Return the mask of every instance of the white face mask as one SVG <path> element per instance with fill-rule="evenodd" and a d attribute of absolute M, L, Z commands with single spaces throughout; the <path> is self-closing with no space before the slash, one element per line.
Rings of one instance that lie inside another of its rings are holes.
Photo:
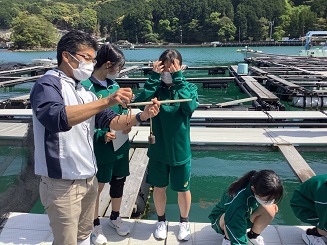
<path fill-rule="evenodd" d="M 119 73 L 113 74 L 113 75 L 108 73 L 106 77 L 107 79 L 114 80 L 119 76 Z"/>
<path fill-rule="evenodd" d="M 275 199 L 274 199 L 270 201 L 265 201 L 261 200 L 258 196 L 255 195 L 255 198 L 258 203 L 262 205 L 270 206 L 270 205 L 274 204 Z"/>
<path fill-rule="evenodd" d="M 168 72 L 163 72 L 161 75 L 161 77 L 162 81 L 166 84 L 170 84 L 174 83 L 172 81 L 172 77 L 170 73 Z"/>
<path fill-rule="evenodd" d="M 79 60 L 72 55 L 70 54 L 73 58 L 79 62 L 79 64 L 78 68 L 74 69 L 68 62 L 68 64 L 71 68 L 73 70 L 73 74 L 76 80 L 81 81 L 88 79 L 92 74 L 94 69 L 94 65 L 93 62 L 87 62 L 83 60 Z"/>

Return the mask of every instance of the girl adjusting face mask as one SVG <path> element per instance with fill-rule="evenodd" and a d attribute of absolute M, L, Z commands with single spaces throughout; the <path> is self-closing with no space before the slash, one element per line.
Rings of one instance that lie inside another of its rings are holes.
<path fill-rule="evenodd" d="M 166 84 L 172 84 L 173 82 L 172 77 L 170 72 L 162 72 L 161 77 L 162 81 Z"/>
<path fill-rule="evenodd" d="M 87 62 L 83 60 L 79 60 L 71 54 L 69 53 L 75 60 L 79 62 L 79 64 L 77 68 L 75 70 L 68 62 L 68 64 L 71 68 L 73 72 L 73 74 L 76 80 L 81 81 L 88 79 L 92 74 L 94 69 L 94 62 L 90 61 L 91 62 Z"/>

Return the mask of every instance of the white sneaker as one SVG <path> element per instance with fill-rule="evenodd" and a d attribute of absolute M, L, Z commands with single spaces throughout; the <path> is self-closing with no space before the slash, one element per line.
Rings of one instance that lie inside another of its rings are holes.
<path fill-rule="evenodd" d="M 91 240 L 92 244 L 97 245 L 105 245 L 107 244 L 107 240 L 102 231 L 102 226 L 100 225 L 98 225 L 94 227 L 91 234 Z"/>
<path fill-rule="evenodd" d="M 109 224 L 111 227 L 116 229 L 117 234 L 121 236 L 126 236 L 129 232 L 130 234 L 130 230 L 129 227 L 125 224 L 121 218 L 122 217 L 119 217 L 115 220 L 111 220 L 109 217 Z"/>
<path fill-rule="evenodd" d="M 231 244 L 230 240 L 229 240 L 225 238 L 224 237 L 222 244 L 223 245 L 231 245 Z"/>
<path fill-rule="evenodd" d="M 248 239 L 248 244 L 259 245 L 265 245 L 264 240 L 265 239 L 261 236 L 259 236 L 255 239 Z"/>
<path fill-rule="evenodd" d="M 182 240 L 186 241 L 190 239 L 191 235 L 190 226 L 189 222 L 181 222 L 183 223 L 179 223 L 179 229 L 178 240 Z"/>
<path fill-rule="evenodd" d="M 323 237 L 319 237 L 311 235 L 307 235 L 305 231 L 303 234 L 302 232 L 302 238 L 305 243 L 309 245 L 326 245 L 322 238 Z"/>
<path fill-rule="evenodd" d="M 156 222 L 157 227 L 154 234 L 155 238 L 160 239 L 166 239 L 167 235 L 167 226 L 166 221 Z"/>

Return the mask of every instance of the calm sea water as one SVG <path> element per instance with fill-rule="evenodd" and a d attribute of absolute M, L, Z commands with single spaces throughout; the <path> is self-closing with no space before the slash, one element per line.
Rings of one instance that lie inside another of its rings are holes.
<path fill-rule="evenodd" d="M 245 47 L 198 47 L 199 48 L 176 48 L 181 52 L 183 59 L 183 63 L 192 66 L 221 65 L 236 64 L 243 61 L 243 56 L 235 50 Z M 13 52 L 0 49 L 0 63 L 13 62 L 31 63 L 31 59 L 44 58 L 56 58 L 56 51 L 28 52 Z M 152 61 L 157 59 L 166 48 L 149 48 L 142 50 L 122 50 L 125 56 L 127 61 Z M 270 53 L 283 54 L 296 55 L 301 48 L 297 46 L 290 46 L 288 47 L 285 46 L 281 47 L 251 47 L 255 50 L 260 50 L 264 52 Z"/>
<path fill-rule="evenodd" d="M 277 216 L 274 220 L 274 224 L 285 224 L 292 225 L 301 224 L 294 216 L 289 206 L 289 200 L 294 189 L 299 185 L 299 181 L 295 176 L 282 155 L 278 152 L 266 152 L 208 151 L 193 151 L 191 185 L 192 197 L 192 205 L 190 215 L 191 221 L 204 222 L 208 222 L 208 216 L 214 205 L 218 202 L 223 191 L 235 180 L 240 177 L 246 172 L 254 169 L 258 170 L 263 169 L 273 169 L 282 177 L 286 192 L 284 198 L 280 204 L 280 210 Z M 227 48 L 178 48 L 183 57 L 183 63 L 192 66 L 234 65 L 243 62 L 243 58 L 241 54 L 236 51 L 237 47 L 229 47 Z M 199 91 L 200 103 L 216 103 L 238 99 L 246 97 L 244 94 L 240 93 L 237 87 L 232 84 L 226 89 L 202 89 L 199 85 Z M 32 59 L 41 58 L 56 58 L 56 52 L 11 52 L 0 50 L 0 63 L 15 62 L 30 63 Z M 154 48 L 156 49 L 134 50 L 123 50 L 127 61 L 152 61 L 157 59 L 164 49 Z M 327 173 L 327 153 L 303 153 L 302 155 L 317 174 Z M 177 195 L 168 188 L 167 197 L 168 197 L 166 214 L 169 221 L 179 221 L 179 213 L 177 201 Z M 16 96 L 28 93 L 33 83 L 20 84 L 13 88 L 0 89 L 0 99 Z M 259 47 L 254 49 L 260 50 L 265 52 L 296 55 L 302 47 Z M 0 176 L 0 183 L 8 183 L 5 185 L 1 184 L 0 192 L 5 190 L 15 180 L 15 176 L 19 173 L 19 167 L 16 171 L 12 171 L 4 176 Z M 185 71 L 185 77 L 194 77 L 209 76 L 205 71 Z M 12 148 L 0 148 L 0 163 L 12 152 Z M 152 219 L 156 219 L 155 211 L 152 199 L 150 199 L 150 209 L 147 218 Z M 37 213 L 43 213 L 42 207 L 38 206 L 32 210 Z M 17 155 L 19 161 L 23 161 L 24 157 L 23 153 Z M 140 76 L 140 74 L 130 76 Z"/>

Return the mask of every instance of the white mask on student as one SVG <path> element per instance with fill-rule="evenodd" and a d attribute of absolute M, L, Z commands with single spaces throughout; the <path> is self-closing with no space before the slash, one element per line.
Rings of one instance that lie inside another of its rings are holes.
<path fill-rule="evenodd" d="M 163 72 L 161 75 L 161 77 L 162 81 L 166 84 L 172 84 L 173 82 L 172 77 L 170 72 Z"/>
<path fill-rule="evenodd" d="M 270 205 L 274 204 L 275 200 L 274 199 L 270 201 L 266 201 L 262 200 L 257 196 L 255 194 L 255 198 L 258 203 L 262 205 L 270 206 Z"/>
<path fill-rule="evenodd" d="M 106 77 L 107 79 L 114 80 L 119 76 L 119 73 L 113 74 L 113 75 L 108 73 Z"/>
<path fill-rule="evenodd" d="M 79 64 L 78 68 L 74 69 L 68 62 L 68 64 L 71 68 L 73 72 L 73 74 L 76 80 L 81 81 L 88 79 L 92 74 L 94 69 L 94 65 L 93 62 L 87 62 L 83 60 L 79 60 L 72 55 L 70 54 L 73 58 L 79 62 Z"/>

